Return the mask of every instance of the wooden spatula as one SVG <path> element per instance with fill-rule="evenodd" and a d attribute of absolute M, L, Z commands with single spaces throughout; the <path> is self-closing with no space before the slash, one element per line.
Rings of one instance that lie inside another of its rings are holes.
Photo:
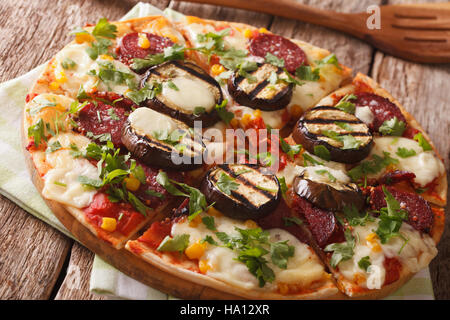
<path fill-rule="evenodd" d="M 450 3 L 417 4 L 380 6 L 380 29 L 375 28 L 374 20 L 368 20 L 374 13 L 342 13 L 326 10 L 322 10 L 298 3 L 293 0 L 181 0 L 183 1 L 212 4 L 256 11 L 290 18 L 335 29 L 352 35 L 369 43 L 375 47 L 387 53 L 404 59 L 422 63 L 450 63 Z"/>

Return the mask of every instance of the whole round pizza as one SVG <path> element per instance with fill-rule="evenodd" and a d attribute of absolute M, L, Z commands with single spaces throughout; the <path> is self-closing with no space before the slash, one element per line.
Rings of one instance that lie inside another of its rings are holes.
<path fill-rule="evenodd" d="M 396 290 L 421 269 L 425 268 L 438 253 L 436 247 L 443 232 L 447 185 L 444 165 L 428 136 L 411 115 L 385 90 L 364 74 L 351 75 L 351 69 L 341 64 L 334 54 L 305 42 L 286 38 L 246 24 L 201 19 L 172 13 L 113 23 L 102 17 L 97 24 L 73 30 L 74 39 L 52 58 L 26 98 L 22 130 L 25 149 L 35 185 L 56 215 L 81 242 L 127 274 L 156 288 L 183 298 L 309 299 L 381 298 Z"/>

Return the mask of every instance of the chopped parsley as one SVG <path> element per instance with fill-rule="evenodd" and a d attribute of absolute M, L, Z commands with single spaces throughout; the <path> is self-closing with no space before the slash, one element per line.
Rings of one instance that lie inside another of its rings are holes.
<path fill-rule="evenodd" d="M 401 147 L 400 146 L 397 150 L 396 154 L 400 157 L 402 158 L 406 158 L 417 155 L 416 154 L 416 151 L 413 149 L 409 149 Z"/>
<path fill-rule="evenodd" d="M 219 178 L 216 183 L 217 187 L 223 192 L 228 195 L 231 195 L 231 191 L 237 190 L 239 186 L 239 184 L 235 182 L 235 179 L 231 177 L 223 172 L 222 172 Z"/>
<path fill-rule="evenodd" d="M 356 241 L 352 234 L 350 230 L 346 230 L 344 233 L 347 242 L 339 243 L 335 243 L 327 245 L 324 249 L 325 252 L 333 252 L 330 262 L 331 267 L 335 268 L 340 262 L 348 260 L 352 258 L 354 254 L 354 249 Z"/>
<path fill-rule="evenodd" d="M 160 244 L 157 249 L 158 251 L 165 252 L 178 252 L 182 253 L 189 245 L 189 241 L 190 235 L 188 234 L 180 234 L 182 235 L 177 235 L 174 237 L 166 236 Z"/>
<path fill-rule="evenodd" d="M 336 182 L 336 178 L 327 170 L 324 169 L 320 170 L 315 170 L 315 174 L 316 172 L 317 174 L 322 175 L 327 174 L 329 181 L 333 183 Z"/>
<path fill-rule="evenodd" d="M 152 84 L 146 83 L 144 87 L 138 90 L 132 91 L 127 92 L 125 95 L 135 103 L 138 104 L 148 99 L 152 99 L 158 95 L 162 90 L 162 86 L 160 83 L 154 82 Z"/>
<path fill-rule="evenodd" d="M 189 197 L 189 213 L 188 220 L 191 221 L 199 214 L 204 211 L 207 211 L 208 208 L 206 200 L 205 195 L 195 188 L 183 183 L 178 182 L 174 180 L 170 179 L 164 171 L 160 171 L 156 177 L 156 181 L 162 186 L 171 194 L 177 196 Z M 180 186 L 183 190 L 183 192 L 178 189 L 175 185 Z"/>
<path fill-rule="evenodd" d="M 303 221 L 299 218 L 294 216 L 292 217 L 283 217 L 284 226 L 288 227 L 290 226 L 297 225 L 299 226 L 303 224 Z"/>
<path fill-rule="evenodd" d="M 268 63 L 278 67 L 282 68 L 285 66 L 285 62 L 284 59 L 278 57 L 269 52 L 267 52 L 265 57 L 265 61 Z"/>
<path fill-rule="evenodd" d="M 236 260 L 241 262 L 246 265 L 250 273 L 256 277 L 261 288 L 268 282 L 273 282 L 275 278 L 275 274 L 272 269 L 268 266 L 268 261 L 265 257 L 270 254 L 270 259 L 272 263 L 282 269 L 286 269 L 289 258 L 294 256 L 295 251 L 295 247 L 288 244 L 288 241 L 270 242 L 269 237 L 270 235 L 268 231 L 264 231 L 260 228 L 248 229 L 242 229 L 235 227 L 235 230 L 238 231 L 238 235 L 232 237 L 223 232 L 216 232 L 215 234 L 220 241 L 228 248 L 236 252 L 237 256 Z"/>
<path fill-rule="evenodd" d="M 65 58 L 61 63 L 61 67 L 62 65 L 63 69 L 67 69 L 66 70 L 75 68 L 76 66 L 77 65 L 75 61 L 67 57 L 68 58 Z"/>
<path fill-rule="evenodd" d="M 299 79 L 309 81 L 318 81 L 320 78 L 320 68 L 318 68 L 312 69 L 311 66 L 306 66 L 302 65 L 296 69 L 295 74 Z"/>
<path fill-rule="evenodd" d="M 226 110 L 226 108 L 228 101 L 227 99 L 224 99 L 220 105 L 218 104 L 216 104 L 215 109 L 218 113 L 219 117 L 226 123 L 224 124 L 229 124 L 232 119 L 234 118 L 234 114 L 233 113 Z"/>
<path fill-rule="evenodd" d="M 402 135 L 405 130 L 406 126 L 405 122 L 401 121 L 399 121 L 397 117 L 395 117 L 388 120 L 384 121 L 382 125 L 380 126 L 378 131 L 383 135 L 398 136 L 402 136 Z"/>
<path fill-rule="evenodd" d="M 62 148 L 62 147 L 59 141 L 55 141 L 55 142 L 51 144 L 47 147 L 46 151 L 47 155 L 49 153 L 51 153 L 58 150 Z"/>
<path fill-rule="evenodd" d="M 399 232 L 402 222 L 408 220 L 408 212 L 401 208 L 400 204 L 384 186 L 381 187 L 385 195 L 385 200 L 388 207 L 381 208 L 379 212 L 379 222 L 377 230 L 375 231 L 380 239 L 382 244 L 386 243 L 393 237 L 400 237 L 406 241 L 406 239 Z"/>
<path fill-rule="evenodd" d="M 201 218 L 203 223 L 209 230 L 216 231 L 215 222 L 215 221 L 214 217 L 210 216 L 206 216 Z"/>
<path fill-rule="evenodd" d="M 347 113 L 354 114 L 356 109 L 356 105 L 348 100 L 353 100 L 357 98 L 355 95 L 351 94 L 346 94 L 335 106 L 335 108 L 339 109 Z"/>
<path fill-rule="evenodd" d="M 369 256 L 366 256 L 362 258 L 358 261 L 358 266 L 363 270 L 367 272 L 370 265 L 371 265 L 370 258 Z"/>
<path fill-rule="evenodd" d="M 287 143 L 284 139 L 280 137 L 279 139 L 281 148 L 283 152 L 287 154 L 290 159 L 294 159 L 294 156 L 300 152 L 302 148 L 302 145 L 299 144 L 295 145 L 291 145 Z"/>
<path fill-rule="evenodd" d="M 432 148 L 428 141 L 423 137 L 422 133 L 419 132 L 412 138 L 417 141 L 421 147 L 422 147 L 423 151 L 431 151 L 432 149 Z"/>
<path fill-rule="evenodd" d="M 389 152 L 383 152 L 383 157 L 379 156 L 375 154 L 372 155 L 372 160 L 363 161 L 357 166 L 351 169 L 347 172 L 348 176 L 354 181 L 356 181 L 370 174 L 376 174 L 384 168 L 392 164 L 397 164 L 399 161 L 396 159 L 391 157 Z"/>
<path fill-rule="evenodd" d="M 324 146 L 322 145 L 317 145 L 315 146 L 314 147 L 314 154 L 320 158 L 325 159 L 323 160 L 329 161 L 331 157 L 329 150 Z"/>

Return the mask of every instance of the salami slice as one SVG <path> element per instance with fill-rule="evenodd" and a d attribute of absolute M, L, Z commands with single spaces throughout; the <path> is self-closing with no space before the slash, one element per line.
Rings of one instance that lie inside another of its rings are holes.
<path fill-rule="evenodd" d="M 368 124 L 370 129 L 373 131 L 377 131 L 384 121 L 389 120 L 395 117 L 400 121 L 406 122 L 406 120 L 399 108 L 393 103 L 388 99 L 378 95 L 372 93 L 366 92 L 354 94 L 358 97 L 356 99 L 351 101 L 357 107 L 369 107 L 374 117 L 372 123 Z"/>
<path fill-rule="evenodd" d="M 307 221 L 309 229 L 317 243 L 322 249 L 327 245 L 333 243 L 337 243 L 345 241 L 345 238 L 343 229 L 332 212 L 320 209 L 314 206 L 308 201 L 302 197 L 298 196 L 294 196 L 293 201 L 293 208 Z"/>
<path fill-rule="evenodd" d="M 84 108 L 80 110 L 77 121 L 78 126 L 77 130 L 84 135 L 89 135 L 96 140 L 102 140 L 102 138 L 107 138 L 104 134 L 110 134 L 111 140 L 116 147 L 123 147 L 121 140 L 122 128 L 128 116 L 129 112 L 127 109 L 107 104 L 100 101 L 99 102 L 95 101 L 87 104 Z"/>
<path fill-rule="evenodd" d="M 147 33 L 140 33 L 146 35 L 149 42 L 148 48 L 142 48 L 139 44 L 139 36 L 141 35 L 137 32 L 126 34 L 121 40 L 118 48 L 117 49 L 117 53 L 120 61 L 128 65 L 132 63 L 132 58 L 145 58 L 147 55 L 152 54 L 163 53 L 164 48 L 172 46 L 174 43 L 168 38 L 160 36 L 155 34 Z"/>
<path fill-rule="evenodd" d="M 291 41 L 281 36 L 267 33 L 259 33 L 254 37 L 253 37 L 249 45 L 249 50 L 252 55 L 262 57 L 266 57 L 266 53 L 271 53 L 277 57 L 284 60 L 286 69 L 293 74 L 299 66 L 307 64 L 307 58 L 305 52 L 297 45 Z"/>
<path fill-rule="evenodd" d="M 304 226 L 298 224 L 289 219 L 294 217 L 298 218 L 298 214 L 292 212 L 283 200 L 282 200 L 274 211 L 267 216 L 257 220 L 258 225 L 263 229 L 267 229 L 278 228 L 283 229 L 287 231 L 293 235 L 299 240 L 304 243 L 310 244 L 310 237 L 304 227 Z"/>
<path fill-rule="evenodd" d="M 380 183 L 388 185 L 392 185 L 403 181 L 412 182 L 416 176 L 414 173 L 406 171 L 396 170 L 388 172 L 381 177 L 379 181 L 380 181 Z"/>
<path fill-rule="evenodd" d="M 399 190 L 393 187 L 387 186 L 386 188 L 399 203 L 400 203 L 401 207 L 408 211 L 408 223 L 417 230 L 426 233 L 430 232 L 433 222 L 433 213 L 428 203 L 420 196 L 414 193 Z M 382 185 L 377 187 L 372 188 L 370 194 L 370 201 L 371 209 L 375 210 L 379 210 L 387 205 L 385 199 L 385 195 L 382 189 Z"/>

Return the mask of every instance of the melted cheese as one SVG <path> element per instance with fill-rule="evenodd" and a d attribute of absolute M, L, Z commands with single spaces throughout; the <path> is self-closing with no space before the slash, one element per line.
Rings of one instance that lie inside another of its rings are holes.
<path fill-rule="evenodd" d="M 234 250 L 218 246 L 208 244 L 203 255 L 199 260 L 207 261 L 210 268 L 206 273 L 209 276 L 233 285 L 250 290 L 266 290 L 275 291 L 278 283 L 291 284 L 295 284 L 303 287 L 307 287 L 314 281 L 323 279 L 325 272 L 323 267 L 318 258 L 307 245 L 300 242 L 293 236 L 284 230 L 278 229 L 269 230 L 271 242 L 288 241 L 288 244 L 295 247 L 295 252 L 293 257 L 289 258 L 286 269 L 281 269 L 273 264 L 269 261 L 268 266 L 275 272 L 275 279 L 273 283 L 267 283 L 263 288 L 259 288 L 257 279 L 248 270 L 246 265 L 236 260 L 237 256 Z M 193 227 L 185 220 L 174 224 L 171 231 L 172 236 L 184 234 L 190 234 L 190 244 L 194 243 L 202 239 L 207 235 L 211 236 L 219 242 L 215 237 L 213 232 L 200 223 L 195 227 Z M 244 222 L 223 216 L 215 217 L 215 226 L 219 232 L 224 232 L 232 237 L 238 234 L 234 227 L 245 229 L 248 228 Z"/>
<path fill-rule="evenodd" d="M 272 111 L 259 111 L 258 113 L 261 117 L 266 125 L 268 125 L 274 129 L 282 129 L 287 122 L 283 120 L 283 115 L 286 110 L 282 110 Z M 237 105 L 232 105 L 227 109 L 235 114 L 237 120 L 241 120 L 244 116 L 248 114 L 253 120 L 255 117 L 255 110 L 249 107 Z"/>
<path fill-rule="evenodd" d="M 81 86 L 86 92 L 90 92 L 95 86 L 98 79 L 94 76 L 86 74 L 95 67 L 95 63 L 86 52 L 86 49 L 91 45 L 86 42 L 81 44 L 73 43 L 69 44 L 56 54 L 54 64 L 55 69 L 54 70 L 55 77 L 57 78 L 62 74 L 66 74 L 67 81 L 60 83 L 60 87 L 72 97 L 75 98 Z M 61 64 L 65 59 L 70 59 L 76 63 L 74 67 L 67 70 L 63 68 Z"/>
<path fill-rule="evenodd" d="M 84 150 L 91 141 L 87 138 L 83 136 L 69 132 L 62 133 L 49 139 L 48 144 L 50 145 L 58 141 L 62 147 L 56 151 L 45 154 L 45 160 L 51 169 L 47 171 L 44 177 L 44 187 L 42 193 L 45 198 L 53 200 L 78 208 L 82 208 L 88 206 L 97 190 L 87 188 L 78 181 L 78 176 L 86 176 L 92 179 L 99 179 L 97 167 L 92 164 L 87 160 L 82 158 L 74 158 L 70 153 L 70 145 L 76 145 L 80 151 Z"/>
<path fill-rule="evenodd" d="M 342 72 L 333 65 L 326 65 L 320 68 L 320 72 L 321 78 L 317 81 L 306 81 L 302 80 L 303 85 L 296 85 L 293 91 L 292 99 L 287 107 L 289 112 L 292 114 L 292 107 L 297 104 L 304 111 L 312 107 L 324 97 L 332 91 L 338 88 L 343 79 Z"/>
<path fill-rule="evenodd" d="M 203 107 L 208 113 L 215 107 L 215 98 L 208 85 L 203 81 L 197 78 L 191 77 L 177 77 L 172 79 L 172 83 L 179 89 L 171 88 L 166 81 L 163 86 L 162 93 L 163 96 L 176 106 L 187 113 L 193 113 L 196 107 Z"/>
<path fill-rule="evenodd" d="M 364 106 L 366 107 L 360 107 L 356 108 L 355 112 L 355 116 L 368 125 L 372 123 L 374 119 L 374 116 L 372 112 L 368 106 Z"/>
<path fill-rule="evenodd" d="M 157 112 L 149 108 L 142 107 L 137 109 L 131 113 L 128 119 L 130 121 L 131 125 L 136 131 L 138 134 L 142 135 L 153 136 L 153 132 L 162 132 L 166 131 L 170 133 L 177 128 L 177 123 L 169 117 L 163 114 Z"/>
<path fill-rule="evenodd" d="M 391 157 L 398 159 L 399 163 L 394 165 L 397 169 L 411 172 L 416 175 L 414 182 L 422 186 L 424 186 L 431 182 L 445 172 L 445 168 L 442 162 L 435 156 L 433 151 L 424 151 L 416 141 L 411 139 L 400 137 L 374 137 L 374 145 L 368 158 L 373 154 L 383 156 L 383 152 L 389 152 Z M 399 157 L 396 153 L 400 147 L 410 150 L 411 149 L 415 151 L 417 155 L 406 158 Z M 384 172 L 379 172 L 378 174 L 370 177 L 380 177 Z"/>
<path fill-rule="evenodd" d="M 391 238 L 386 244 L 382 244 L 377 236 L 373 237 L 373 233 L 378 227 L 378 218 L 376 221 L 367 223 L 366 226 L 358 226 L 354 227 L 353 234 L 356 239 L 356 244 L 354 250 L 354 254 L 352 258 L 342 262 L 338 265 L 340 273 L 347 279 L 351 281 L 355 281 L 355 274 L 359 274 L 363 276 L 357 278 L 365 280 L 357 283 L 367 289 L 379 289 L 384 284 L 386 273 L 383 263 L 386 257 L 399 259 L 403 267 L 413 273 L 417 272 L 427 266 L 432 259 L 436 256 L 437 250 L 431 237 L 426 234 L 422 234 L 406 223 L 403 223 L 399 231 L 405 238 L 409 239 L 406 245 L 402 238 L 398 237 Z M 362 258 L 368 256 L 371 264 L 367 272 L 359 267 L 358 263 Z"/>
<path fill-rule="evenodd" d="M 45 174 L 44 179 L 45 182 L 42 194 L 45 198 L 78 208 L 82 208 L 88 206 L 97 191 L 92 189 L 88 189 L 78 181 L 78 176 L 85 176 L 94 179 L 98 179 L 98 175 L 97 168 L 85 159 L 73 159 L 71 165 L 67 165 L 67 167 L 58 167 L 50 170 Z"/>
<path fill-rule="evenodd" d="M 318 172 L 325 170 L 331 174 L 336 180 L 335 182 L 345 184 L 350 183 L 350 178 L 346 175 L 344 171 L 330 168 L 322 165 L 316 165 L 318 166 L 306 167 L 303 169 L 306 171 L 306 175 L 308 179 L 318 182 L 329 183 L 331 182 L 330 177 L 328 174 L 324 173 L 322 174 Z"/>

